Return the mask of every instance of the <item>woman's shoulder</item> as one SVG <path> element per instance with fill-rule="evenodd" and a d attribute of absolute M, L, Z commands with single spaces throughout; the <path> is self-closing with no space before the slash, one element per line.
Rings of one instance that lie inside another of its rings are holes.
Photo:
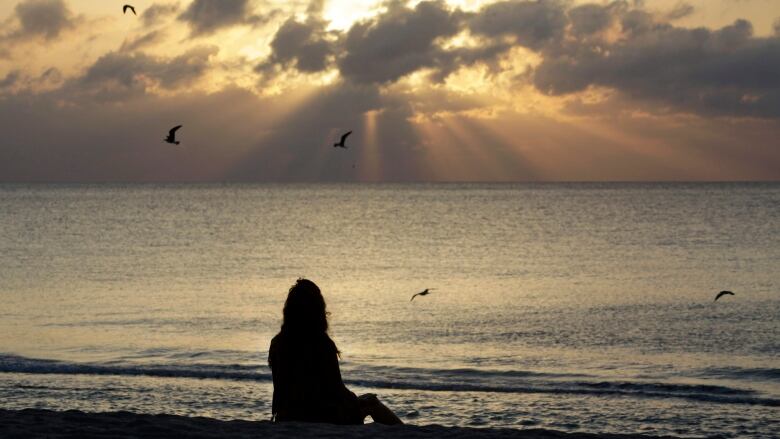
<path fill-rule="evenodd" d="M 279 350 L 286 346 L 297 346 L 306 347 L 310 349 L 330 351 L 336 351 L 336 343 L 326 334 L 307 337 L 296 337 L 286 336 L 281 332 L 272 338 L 270 346 L 270 351 Z"/>
<path fill-rule="evenodd" d="M 284 338 L 282 337 L 282 333 L 280 332 L 272 338 L 270 345 L 269 351 L 273 351 L 276 350 L 284 344 Z"/>

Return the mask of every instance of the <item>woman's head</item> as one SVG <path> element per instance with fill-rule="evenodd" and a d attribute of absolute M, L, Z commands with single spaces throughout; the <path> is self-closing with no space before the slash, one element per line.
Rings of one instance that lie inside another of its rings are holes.
<path fill-rule="evenodd" d="M 318 286 L 310 280 L 299 278 L 289 291 L 283 310 L 283 321 L 281 331 L 284 334 L 302 335 L 321 334 L 327 333 L 328 328 L 326 304 Z"/>

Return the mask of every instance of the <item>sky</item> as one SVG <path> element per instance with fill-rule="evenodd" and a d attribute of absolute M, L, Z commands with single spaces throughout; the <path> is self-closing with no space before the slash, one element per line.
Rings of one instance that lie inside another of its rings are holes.
<path fill-rule="evenodd" d="M 780 1 L 774 0 L 419 0 L 139 0 L 132 2 L 138 14 L 122 13 L 123 2 L 104 0 L 5 0 L 0 3 L 0 182 L 212 182 L 235 181 L 282 182 L 358 181 L 373 182 L 442 181 L 780 181 Z M 179 146 L 162 143 L 168 129 L 180 123 Z M 345 149 L 331 147 L 343 132 L 352 130 Z"/>

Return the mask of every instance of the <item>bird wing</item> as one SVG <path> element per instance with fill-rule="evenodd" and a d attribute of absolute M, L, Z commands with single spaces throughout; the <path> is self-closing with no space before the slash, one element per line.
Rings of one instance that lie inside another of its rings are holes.
<path fill-rule="evenodd" d="M 169 134 L 170 136 L 174 136 L 176 131 L 182 127 L 184 125 L 178 125 L 169 130 Z"/>
<path fill-rule="evenodd" d="M 722 291 L 716 295 L 715 301 L 716 301 L 720 298 L 725 295 L 733 295 L 735 294 L 729 291 Z"/>
<path fill-rule="evenodd" d="M 343 144 L 348 136 L 352 133 L 352 131 L 348 131 L 348 132 L 342 135 L 340 143 L 341 142 Z"/>
<path fill-rule="evenodd" d="M 124 5 L 123 8 L 123 13 L 126 13 L 127 9 L 129 9 L 134 13 L 132 14 L 136 15 L 136 12 L 133 6 L 129 5 Z"/>
<path fill-rule="evenodd" d="M 414 294 L 410 300 L 410 302 L 414 300 L 413 299 L 419 295 L 421 293 L 418 293 Z"/>

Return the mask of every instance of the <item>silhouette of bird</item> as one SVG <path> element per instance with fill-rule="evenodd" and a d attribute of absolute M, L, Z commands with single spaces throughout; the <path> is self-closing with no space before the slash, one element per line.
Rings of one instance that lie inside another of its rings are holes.
<path fill-rule="evenodd" d="M 430 294 L 431 289 L 426 288 L 424 291 L 414 294 L 410 300 L 410 302 L 414 300 L 415 297 L 420 296 L 424 296 Z"/>
<path fill-rule="evenodd" d="M 178 145 L 180 142 L 176 140 L 175 135 L 176 131 L 182 127 L 182 125 L 178 125 L 169 130 L 168 136 L 164 139 L 165 142 Z"/>
<path fill-rule="evenodd" d="M 352 133 L 352 131 L 348 131 L 348 132 L 342 135 L 340 140 L 339 142 L 334 144 L 333 146 L 336 147 L 347 148 L 346 144 L 345 146 L 345 141 L 348 136 Z"/>
<path fill-rule="evenodd" d="M 716 301 L 720 298 L 725 295 L 734 295 L 734 293 L 730 291 L 725 291 L 725 290 L 718 293 L 715 298 L 714 301 Z"/>
<path fill-rule="evenodd" d="M 133 13 L 135 15 L 137 15 L 135 10 L 134 6 L 127 4 L 126 3 L 123 7 L 123 13 L 124 15 L 129 8 Z"/>

